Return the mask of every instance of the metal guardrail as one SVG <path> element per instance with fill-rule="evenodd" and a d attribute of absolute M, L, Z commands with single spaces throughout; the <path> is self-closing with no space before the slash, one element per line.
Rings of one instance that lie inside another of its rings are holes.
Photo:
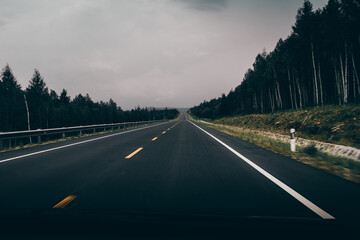
<path fill-rule="evenodd" d="M 37 143 L 41 143 L 42 139 L 42 136 L 49 136 L 53 135 L 60 134 L 61 138 L 65 138 L 67 133 L 73 133 L 79 132 L 79 137 L 85 133 L 96 133 L 101 128 L 104 132 L 111 130 L 117 130 L 128 127 L 132 127 L 147 124 L 166 121 L 167 120 L 152 120 L 154 121 L 149 121 L 127 122 L 121 123 L 103 124 L 82 126 L 66 127 L 58 128 L 42 129 L 23 131 L 4 132 L 0 132 L 0 150 L 4 149 L 4 141 L 8 141 L 11 148 L 11 140 L 15 139 L 15 141 L 18 139 L 29 139 L 29 142 L 32 142 L 32 138 L 37 138 Z M 17 146 L 16 142 L 14 145 Z"/>

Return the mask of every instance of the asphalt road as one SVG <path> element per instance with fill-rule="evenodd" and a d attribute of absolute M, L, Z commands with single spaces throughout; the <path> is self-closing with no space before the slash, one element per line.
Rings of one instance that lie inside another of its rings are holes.
<path fill-rule="evenodd" d="M 197 126 L 182 116 L 179 120 L 126 132 L 96 136 L 70 141 L 14 151 L 0 154 L 0 210 L 41 209 L 64 208 L 64 209 L 117 211 L 131 213 L 169 213 L 189 215 L 207 215 L 253 217 L 306 218 L 313 219 L 357 219 L 360 212 L 360 185 L 343 179 L 219 132 L 202 126 Z"/>

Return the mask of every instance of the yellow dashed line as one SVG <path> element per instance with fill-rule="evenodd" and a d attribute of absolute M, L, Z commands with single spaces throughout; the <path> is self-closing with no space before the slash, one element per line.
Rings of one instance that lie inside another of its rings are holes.
<path fill-rule="evenodd" d="M 169 131 L 173 128 L 178 124 L 181 122 L 179 122 L 175 124 L 174 125 L 167 129 L 167 131 Z M 163 134 L 167 133 L 166 132 L 166 130 L 161 133 Z M 156 140 L 156 139 L 155 137 L 152 141 Z"/>
<path fill-rule="evenodd" d="M 159 137 L 155 137 L 151 140 L 154 141 Z"/>
<path fill-rule="evenodd" d="M 141 146 L 140 148 L 139 148 L 135 151 L 129 155 L 124 158 L 127 159 L 128 159 L 132 157 L 143 149 Z"/>
<path fill-rule="evenodd" d="M 67 197 L 54 206 L 52 207 L 55 208 L 63 208 L 67 205 L 77 197 L 76 195 L 71 195 Z"/>
<path fill-rule="evenodd" d="M 173 128 L 181 122 L 177 122 L 179 123 L 174 124 L 171 128 Z"/>

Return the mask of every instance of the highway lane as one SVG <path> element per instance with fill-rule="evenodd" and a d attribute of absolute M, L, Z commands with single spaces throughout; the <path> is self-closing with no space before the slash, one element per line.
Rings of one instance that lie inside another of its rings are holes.
<path fill-rule="evenodd" d="M 321 170 L 281 155 L 262 148 L 253 144 L 246 142 L 213 129 L 202 126 L 202 128 L 215 136 L 262 168 L 268 171 L 275 177 L 282 181 L 302 195 L 310 200 L 315 204 L 325 210 L 339 220 L 346 219 L 350 219 L 357 220 L 360 213 L 360 184 L 349 181 Z"/>
<path fill-rule="evenodd" d="M 124 212 L 202 214 L 211 214 L 233 216 L 255 216 L 309 218 L 320 219 L 319 215 L 310 209 L 204 132 L 183 117 L 178 121 L 164 124 L 140 130 L 117 135 L 7 162 L 0 163 L 0 191 L 4 197 L 0 198 L 0 208 L 9 209 L 18 209 L 51 208 L 65 199 L 65 204 L 60 207 L 79 209 L 116 210 Z M 201 127 L 243 155 L 316 205 L 323 210 L 338 219 L 356 218 L 359 213 L 360 185 L 344 180 L 332 175 L 232 137 L 211 129 Z M 28 149 L 0 155 L 0 160 L 35 151 L 52 148 L 52 146 Z M 66 142 L 55 145 L 59 147 L 70 143 Z"/>
<path fill-rule="evenodd" d="M 0 188 L 1 196 L 7 196 L 0 199 L 0 208 L 8 209 L 11 208 L 17 209 L 50 208 L 63 198 L 85 185 L 90 184 L 98 174 L 106 174 L 113 165 L 124 164 L 119 159 L 121 159 L 131 152 L 139 144 L 145 143 L 152 138 L 153 134 L 160 132 L 174 124 L 171 122 L 169 123 L 112 134 L 108 134 L 106 138 L 103 136 L 96 136 L 53 144 L 3 153 L 0 156 L 0 161 L 13 158 L 17 156 L 22 156 L 36 152 L 40 152 L 55 149 L 55 150 L 6 162 L 0 163 Z M 84 143 L 60 149 L 55 148 L 74 144 L 75 143 Z M 96 141 L 86 142 L 89 140 L 94 140 Z"/>

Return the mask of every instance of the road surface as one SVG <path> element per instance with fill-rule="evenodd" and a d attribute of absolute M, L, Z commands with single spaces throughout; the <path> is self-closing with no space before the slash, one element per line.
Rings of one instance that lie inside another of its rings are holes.
<path fill-rule="evenodd" d="M 313 219 L 357 219 L 360 212 L 360 185 L 346 180 L 280 155 L 206 127 L 191 122 L 182 115 L 178 120 L 129 131 L 96 136 L 9 152 L 0 154 L 0 209 L 50 209 L 54 208 L 116 211 L 140 213 L 163 213 L 252 217 L 306 218 Z"/>

